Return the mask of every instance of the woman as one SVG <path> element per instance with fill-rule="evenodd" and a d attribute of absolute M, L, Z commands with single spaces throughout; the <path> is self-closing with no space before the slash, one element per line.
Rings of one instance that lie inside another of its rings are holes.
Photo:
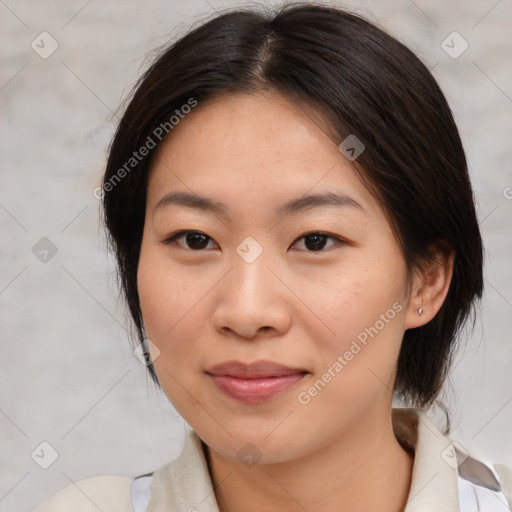
<path fill-rule="evenodd" d="M 403 511 L 511 510 L 511 466 L 479 462 L 438 430 L 425 412 L 436 402 L 450 365 L 458 334 L 482 293 L 482 245 L 463 147 L 447 101 L 431 74 L 411 51 L 379 28 L 356 15 L 332 7 L 296 3 L 269 14 L 248 10 L 229 11 L 198 27 L 165 50 L 140 79 L 111 144 L 102 190 L 106 226 L 118 264 L 120 280 L 152 378 L 192 428 L 180 457 L 152 473 L 135 478 L 104 476 L 85 480 L 64 489 L 39 507 L 38 512 L 72 510 L 199 511 Z M 393 397 L 402 399 L 410 408 L 392 408 Z"/>

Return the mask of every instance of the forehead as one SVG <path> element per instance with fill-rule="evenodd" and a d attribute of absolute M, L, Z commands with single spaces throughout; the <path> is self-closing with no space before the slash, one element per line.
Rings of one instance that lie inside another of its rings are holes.
<path fill-rule="evenodd" d="M 351 163 L 341 153 L 325 121 L 313 111 L 304 109 L 273 91 L 263 93 L 227 95 L 198 106 L 180 121 L 160 146 L 153 162 L 148 185 L 148 205 L 155 204 L 166 193 L 173 190 L 187 191 L 203 196 L 215 197 L 223 202 L 236 206 L 268 209 L 269 204 L 275 204 L 309 193 L 324 192 L 331 189 L 344 192 L 370 210 L 375 207 L 373 199 L 358 177 Z"/>

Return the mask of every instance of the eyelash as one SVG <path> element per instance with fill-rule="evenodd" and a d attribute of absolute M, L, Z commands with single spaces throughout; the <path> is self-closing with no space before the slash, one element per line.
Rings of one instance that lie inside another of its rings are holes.
<path fill-rule="evenodd" d="M 171 235 L 162 242 L 165 244 L 170 245 L 183 236 L 189 234 L 193 234 L 204 235 L 208 240 L 214 240 L 204 233 L 199 231 L 189 230 L 181 230 Z M 349 242 L 338 237 L 322 231 L 313 231 L 304 234 L 299 237 L 294 241 L 292 245 L 294 245 L 300 240 L 309 236 L 318 235 L 335 240 L 336 241 L 341 244 L 346 244 Z M 204 249 L 190 249 L 180 246 L 181 248 L 195 252 L 204 252 Z M 317 251 L 310 251 L 306 250 L 306 252 L 313 253 L 320 252 L 326 252 L 326 249 L 321 249 Z"/>

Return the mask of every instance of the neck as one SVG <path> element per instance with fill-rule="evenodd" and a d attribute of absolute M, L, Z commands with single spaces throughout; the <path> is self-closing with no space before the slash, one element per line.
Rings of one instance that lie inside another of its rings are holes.
<path fill-rule="evenodd" d="M 377 417 L 366 417 L 364 425 L 358 424 L 347 430 L 317 451 L 301 458 L 280 463 L 255 465 L 250 467 L 224 457 L 207 447 L 207 458 L 217 501 L 220 512 L 234 512 L 240 510 L 247 512 L 274 511 L 339 511 L 368 512 L 378 510 L 382 512 L 399 512 L 404 509 L 409 495 L 414 458 L 397 441 L 392 427 L 391 410 Z"/>

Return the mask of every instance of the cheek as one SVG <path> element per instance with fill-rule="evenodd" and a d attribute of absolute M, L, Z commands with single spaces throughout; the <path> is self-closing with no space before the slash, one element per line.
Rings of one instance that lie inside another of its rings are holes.
<path fill-rule="evenodd" d="M 193 286 L 186 287 L 184 276 L 169 267 L 169 261 L 160 251 L 154 250 L 143 243 L 141 249 L 137 278 L 140 303 L 146 335 L 158 348 L 160 352 L 159 356 L 154 362 L 155 369 L 158 373 L 164 361 L 168 371 L 174 373 L 172 366 L 174 362 L 190 356 L 194 336 L 194 327 L 202 324 L 194 317 L 201 311 L 198 305 L 202 293 Z"/>
<path fill-rule="evenodd" d="M 139 298 L 147 334 L 153 336 L 156 343 L 164 345 L 165 340 L 173 337 L 174 333 L 181 328 L 194 326 L 190 319 L 198 309 L 197 306 L 204 292 L 196 281 L 189 279 L 181 270 L 174 268 L 164 251 L 159 248 L 155 248 L 143 241 L 139 260 L 137 280 Z"/>
<path fill-rule="evenodd" d="M 142 244 L 137 280 L 139 297 L 146 335 L 158 349 L 158 357 L 152 357 L 153 365 L 159 381 L 167 397 L 179 413 L 185 418 L 194 417 L 194 409 L 199 405 L 192 400 L 186 390 L 193 389 L 196 376 L 191 370 L 197 366 L 197 357 L 199 347 L 195 347 L 195 340 L 200 340 L 199 327 L 205 323 L 197 318 L 200 313 L 199 301 L 204 292 L 196 289 L 196 283 L 187 286 L 185 276 L 169 267 L 168 259 Z"/>
<path fill-rule="evenodd" d="M 399 324 L 402 317 L 399 310 L 405 309 L 406 296 L 405 269 L 400 260 L 392 254 L 382 254 L 378 257 L 368 254 L 361 253 L 351 261 L 344 261 L 343 267 L 338 271 L 331 274 L 323 297 L 316 295 L 316 302 L 319 310 L 327 323 L 332 326 L 332 330 L 341 335 L 344 340 L 355 337 L 360 332 L 378 322 L 378 326 L 382 327 L 381 316 L 387 327 L 392 324 Z M 394 303 L 400 304 L 393 308 Z M 311 296 L 315 296 L 312 291 Z"/>
<path fill-rule="evenodd" d="M 328 337 L 317 338 L 318 349 L 320 349 L 323 368 L 319 369 L 320 373 L 330 371 L 341 377 L 333 379 L 332 391 L 340 387 L 348 400 L 350 395 L 355 396 L 379 384 L 379 379 L 387 385 L 392 382 L 403 335 L 406 304 L 406 269 L 400 256 L 392 249 L 388 251 L 381 251 L 380 256 L 368 252 L 345 264 L 343 270 L 333 275 L 322 304 L 318 298 L 322 319 L 330 328 L 331 332 Z M 330 375 L 325 375 L 327 381 Z M 336 395 L 330 397 L 336 399 Z"/>

